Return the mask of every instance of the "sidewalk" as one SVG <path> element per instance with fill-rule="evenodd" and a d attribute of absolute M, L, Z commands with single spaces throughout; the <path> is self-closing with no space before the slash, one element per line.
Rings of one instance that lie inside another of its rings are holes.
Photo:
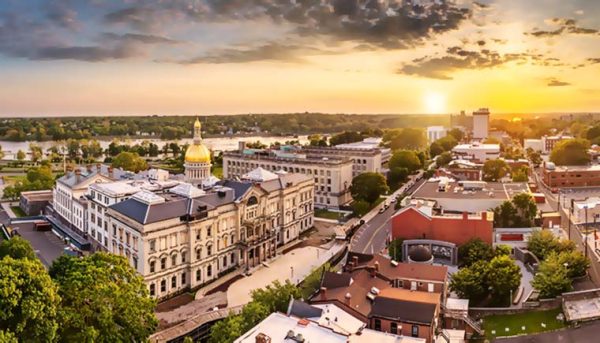
<path fill-rule="evenodd" d="M 345 243 L 341 243 L 335 242 L 331 247 L 327 248 L 309 246 L 293 250 L 286 254 L 282 255 L 275 260 L 269 262 L 269 267 L 264 267 L 260 268 L 250 276 L 246 277 L 235 282 L 227 289 L 227 302 L 229 308 L 248 303 L 251 299 L 251 291 L 255 289 L 263 288 L 277 280 L 283 283 L 286 280 L 291 280 L 294 284 L 298 284 L 315 269 L 323 264 L 340 251 L 345 248 Z"/>
<path fill-rule="evenodd" d="M 17 217 L 13 210 L 11 208 L 11 203 L 9 202 L 2 202 L 1 205 L 3 210 L 7 213 L 10 218 L 15 218 Z"/>

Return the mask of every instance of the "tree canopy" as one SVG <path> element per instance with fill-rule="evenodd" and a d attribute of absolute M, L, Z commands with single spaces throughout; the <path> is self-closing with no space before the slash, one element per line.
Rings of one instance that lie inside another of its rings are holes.
<path fill-rule="evenodd" d="M 63 342 L 105 342 L 144 341 L 149 335 L 153 333 L 157 325 L 157 320 L 154 313 L 155 300 L 150 298 L 142 277 L 130 266 L 128 261 L 123 257 L 111 254 L 98 252 L 83 258 L 63 255 L 56 260 L 51 267 L 50 272 L 51 278 L 59 285 L 59 294 L 62 300 L 59 312 L 60 323 L 59 334 Z"/>
<path fill-rule="evenodd" d="M 498 181 L 509 173 L 510 169 L 506 162 L 500 159 L 492 159 L 494 160 L 489 160 L 484 163 L 482 170 L 483 180 L 488 181 L 496 182 Z"/>
<path fill-rule="evenodd" d="M 391 171 L 395 168 L 405 168 L 411 173 L 421 168 L 422 164 L 420 159 L 416 152 L 411 150 L 400 150 L 395 152 L 394 152 L 390 160 L 389 164 Z"/>
<path fill-rule="evenodd" d="M 590 141 L 583 139 L 571 139 L 562 141 L 556 144 L 550 155 L 550 161 L 554 162 L 557 165 L 585 165 L 589 163 L 591 159 L 588 150 L 590 146 Z"/>
<path fill-rule="evenodd" d="M 113 160 L 111 165 L 115 168 L 121 168 L 133 172 L 137 172 L 148 169 L 147 162 L 136 153 L 126 152 L 120 152 Z"/>
<path fill-rule="evenodd" d="M 383 136 L 383 142 L 393 150 L 403 149 L 412 150 L 419 150 L 426 146 L 427 140 L 423 129 L 411 128 L 405 128 L 403 129 L 394 129 L 386 131 Z"/>
<path fill-rule="evenodd" d="M 14 259 L 25 259 L 36 260 L 36 255 L 34 251 L 28 241 L 24 239 L 19 236 L 15 236 L 9 240 L 5 240 L 0 243 L 0 260 L 6 256 L 12 257 Z"/>
<path fill-rule="evenodd" d="M 354 200 L 364 200 L 371 204 L 378 200 L 381 195 L 386 193 L 389 189 L 385 178 L 381 173 L 368 172 L 357 175 L 352 181 L 350 189 L 351 194 Z"/>
<path fill-rule="evenodd" d="M 9 338 L 13 336 L 24 342 L 55 342 L 58 325 L 57 318 L 57 310 L 60 300 L 57 289 L 39 260 L 26 258 L 15 259 L 8 255 L 0 259 L 0 331 L 4 331 L 4 336 Z"/>
<path fill-rule="evenodd" d="M 515 227 L 530 227 L 534 225 L 535 218 L 537 214 L 537 206 L 532 196 L 528 193 L 523 192 L 516 195 L 509 201 L 505 201 L 494 209 L 494 227 L 501 227 L 510 228 Z"/>

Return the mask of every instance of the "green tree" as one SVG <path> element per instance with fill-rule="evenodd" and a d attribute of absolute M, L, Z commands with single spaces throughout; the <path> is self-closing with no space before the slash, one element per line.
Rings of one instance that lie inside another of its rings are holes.
<path fill-rule="evenodd" d="M 303 299 L 308 299 L 319 289 L 321 281 L 322 276 L 325 271 L 332 271 L 333 269 L 329 263 L 325 263 L 323 266 L 316 268 L 302 281 L 302 285 L 301 290 Z"/>
<path fill-rule="evenodd" d="M 31 154 L 31 160 L 35 163 L 39 162 L 43 157 L 43 153 L 42 149 L 38 144 L 34 143 L 30 143 L 29 145 L 29 149 Z"/>
<path fill-rule="evenodd" d="M 4 335 L 9 337 L 13 334 L 23 342 L 51 342 L 56 340 L 56 334 L 58 326 L 57 319 L 57 307 L 60 300 L 56 286 L 52 281 L 41 263 L 37 260 L 27 258 L 15 259 L 6 255 L 0 262 L 0 330 L 8 332 Z"/>
<path fill-rule="evenodd" d="M 329 142 L 331 146 L 333 146 L 341 144 L 357 142 L 361 141 L 365 138 L 364 137 L 361 133 L 354 131 L 344 131 L 344 132 L 334 135 L 330 138 Z"/>
<path fill-rule="evenodd" d="M 427 141 L 423 129 L 411 128 L 405 128 L 398 130 L 391 130 L 384 133 L 383 140 L 392 150 L 404 149 L 411 150 L 419 150 L 427 145 Z"/>
<path fill-rule="evenodd" d="M 444 150 L 445 151 L 449 151 L 453 149 L 458 143 L 456 139 L 452 136 L 448 135 L 441 138 L 436 141 Z"/>
<path fill-rule="evenodd" d="M 512 202 L 517 213 L 517 216 L 514 218 L 515 222 L 515 226 L 522 227 L 529 227 L 533 226 L 535 217 L 537 214 L 537 206 L 533 197 L 528 193 L 523 192 L 516 195 L 512 198 Z"/>
<path fill-rule="evenodd" d="M 256 289 L 251 292 L 252 301 L 260 302 L 267 307 L 269 313 L 277 311 L 286 313 L 290 298 L 299 299 L 302 295 L 300 290 L 288 280 L 283 283 L 276 281 L 262 289 Z"/>
<path fill-rule="evenodd" d="M 488 287 L 486 282 L 487 278 L 488 267 L 486 261 L 479 261 L 471 266 L 462 268 L 450 275 L 450 282 L 449 287 L 451 291 L 455 293 L 461 298 L 469 299 L 476 302 L 481 300 L 487 295 Z"/>
<path fill-rule="evenodd" d="M 147 162 L 136 153 L 126 152 L 120 152 L 113 160 L 111 165 L 115 168 L 121 168 L 128 171 L 137 172 L 148 169 Z"/>
<path fill-rule="evenodd" d="M 5 154 L 2 148 L 2 146 L 0 146 L 0 159 L 3 159 L 5 156 Z"/>
<path fill-rule="evenodd" d="M 440 166 L 445 166 L 449 164 L 452 160 L 452 154 L 449 152 L 444 152 L 438 156 L 437 157 L 435 161 L 436 161 L 436 165 L 442 167 Z"/>
<path fill-rule="evenodd" d="M 487 181 L 497 182 L 503 177 L 507 175 L 510 169 L 505 161 L 498 159 L 493 160 L 489 160 L 484 163 L 482 170 L 484 180 Z"/>
<path fill-rule="evenodd" d="M 18 150 L 18 151 L 16 155 L 17 160 L 22 164 L 26 156 L 25 152 L 21 151 L 23 150 Z"/>
<path fill-rule="evenodd" d="M 464 137 L 464 132 L 457 128 L 454 128 L 448 131 L 448 135 L 452 136 L 457 142 L 461 142 L 462 141 Z"/>
<path fill-rule="evenodd" d="M 245 323 L 241 315 L 236 315 L 230 312 L 229 316 L 224 319 L 219 321 L 212 326 L 210 330 L 210 334 L 209 343 L 232 343 L 239 337 L 243 334 L 249 330 L 246 330 L 249 323 Z"/>
<path fill-rule="evenodd" d="M 515 291 L 519 287 L 522 275 L 520 269 L 510 257 L 506 255 L 500 255 L 493 258 L 489 263 L 487 274 L 487 281 L 492 297 L 502 302 L 511 291 Z"/>
<path fill-rule="evenodd" d="M 553 233 L 549 230 L 545 230 L 536 230 L 529 236 L 527 244 L 527 249 L 535 255 L 541 260 L 543 260 L 553 252 L 559 253 L 560 252 L 567 252 L 574 248 L 574 245 L 569 243 L 563 243 L 553 235 Z"/>
<path fill-rule="evenodd" d="M 402 261 L 403 258 L 402 253 L 402 247 L 404 239 L 400 238 L 398 238 L 391 241 L 388 246 L 388 252 L 391 258 L 396 261 Z"/>
<path fill-rule="evenodd" d="M 489 261 L 493 256 L 493 251 L 491 246 L 479 238 L 472 238 L 467 242 L 459 247 L 458 254 L 459 259 L 462 265 L 469 266 L 479 261 Z"/>
<path fill-rule="evenodd" d="M 494 209 L 494 227 L 508 228 L 513 227 L 513 222 L 516 215 L 517 211 L 511 201 L 505 201 Z"/>
<path fill-rule="evenodd" d="M 525 166 L 523 166 L 518 168 L 511 173 L 513 183 L 514 182 L 527 182 L 528 180 L 529 168 Z"/>
<path fill-rule="evenodd" d="M 445 151 L 443 147 L 436 141 L 435 141 L 431 143 L 429 150 L 431 156 L 433 157 L 437 156 Z"/>
<path fill-rule="evenodd" d="M 59 294 L 62 300 L 59 314 L 60 322 L 59 334 L 63 342 L 104 342 L 145 341 L 155 330 L 157 326 L 157 320 L 154 312 L 155 300 L 150 297 L 142 277 L 132 268 L 124 257 L 105 253 L 96 253 L 83 258 L 79 258 L 63 255 L 54 262 L 50 270 L 50 275 L 59 286 Z"/>
<path fill-rule="evenodd" d="M 352 181 L 350 189 L 351 194 L 354 200 L 364 200 L 371 204 L 378 200 L 381 195 L 389 191 L 385 177 L 381 173 L 368 172 L 357 175 Z"/>
<path fill-rule="evenodd" d="M 567 274 L 569 278 L 574 278 L 584 276 L 586 272 L 590 265 L 590 261 L 582 252 L 575 250 L 568 251 L 564 251 L 559 253 L 553 252 L 545 259 L 557 259 L 557 263 L 564 265 L 567 269 Z"/>
<path fill-rule="evenodd" d="M 390 169 L 399 168 L 405 168 L 411 173 L 421 168 L 422 166 L 420 159 L 415 151 L 407 150 L 401 150 L 393 153 L 389 163 Z"/>
<path fill-rule="evenodd" d="M 554 162 L 557 165 L 585 165 L 589 163 L 591 159 L 588 150 L 590 146 L 590 141 L 583 139 L 571 139 L 569 140 L 565 140 L 560 142 L 555 146 L 550 155 L 550 161 Z"/>
<path fill-rule="evenodd" d="M 0 343 L 17 343 L 19 342 L 17 338 L 13 333 L 9 331 L 5 331 L 0 329 Z"/>
<path fill-rule="evenodd" d="M 538 166 L 542 163 L 543 159 L 542 161 L 541 155 L 539 151 L 536 151 L 530 148 L 529 147 L 526 151 L 527 157 L 532 163 L 533 165 L 537 167 Z"/>
<path fill-rule="evenodd" d="M 3 257 L 8 256 L 14 259 L 25 259 L 36 260 L 36 255 L 29 242 L 19 236 L 15 236 L 9 240 L 5 240 L 0 243 L 0 259 L 5 258 Z"/>
<path fill-rule="evenodd" d="M 572 290 L 571 280 L 568 276 L 568 272 L 567 267 L 560 263 L 557 258 L 549 258 L 549 259 L 541 263 L 538 270 L 531 283 L 534 288 L 540 291 L 540 298 L 552 298 L 568 291 Z"/>
<path fill-rule="evenodd" d="M 494 249 L 494 256 L 510 256 L 512 251 L 512 249 L 510 246 L 501 244 L 502 245 L 497 245 Z"/>
<path fill-rule="evenodd" d="M 371 208 L 371 206 L 367 201 L 361 200 L 355 200 L 357 201 L 353 201 L 351 207 L 352 205 L 353 213 L 354 215 L 360 217 L 367 213 L 368 213 Z"/>

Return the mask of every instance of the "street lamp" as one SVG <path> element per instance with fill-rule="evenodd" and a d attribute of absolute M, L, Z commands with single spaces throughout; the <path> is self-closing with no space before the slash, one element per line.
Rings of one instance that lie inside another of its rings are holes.
<path fill-rule="evenodd" d="M 294 269 L 293 266 L 290 266 L 291 274 L 291 281 L 293 282 Z"/>

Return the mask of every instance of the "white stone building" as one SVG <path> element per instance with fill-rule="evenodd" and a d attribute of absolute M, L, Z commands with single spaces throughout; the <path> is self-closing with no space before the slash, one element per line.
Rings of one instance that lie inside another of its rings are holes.
<path fill-rule="evenodd" d="M 426 130 L 427 138 L 429 143 L 431 143 L 437 140 L 446 136 L 448 130 L 442 126 L 428 126 Z"/>
<path fill-rule="evenodd" d="M 475 142 L 468 144 L 460 144 L 455 146 L 452 150 L 452 152 L 457 158 L 474 162 L 482 163 L 488 160 L 493 159 L 498 159 L 500 156 L 500 144 L 486 144 Z"/>
<path fill-rule="evenodd" d="M 488 108 L 481 108 L 478 110 L 473 112 L 473 138 L 482 140 L 488 137 L 489 131 L 489 119 L 490 113 Z"/>

